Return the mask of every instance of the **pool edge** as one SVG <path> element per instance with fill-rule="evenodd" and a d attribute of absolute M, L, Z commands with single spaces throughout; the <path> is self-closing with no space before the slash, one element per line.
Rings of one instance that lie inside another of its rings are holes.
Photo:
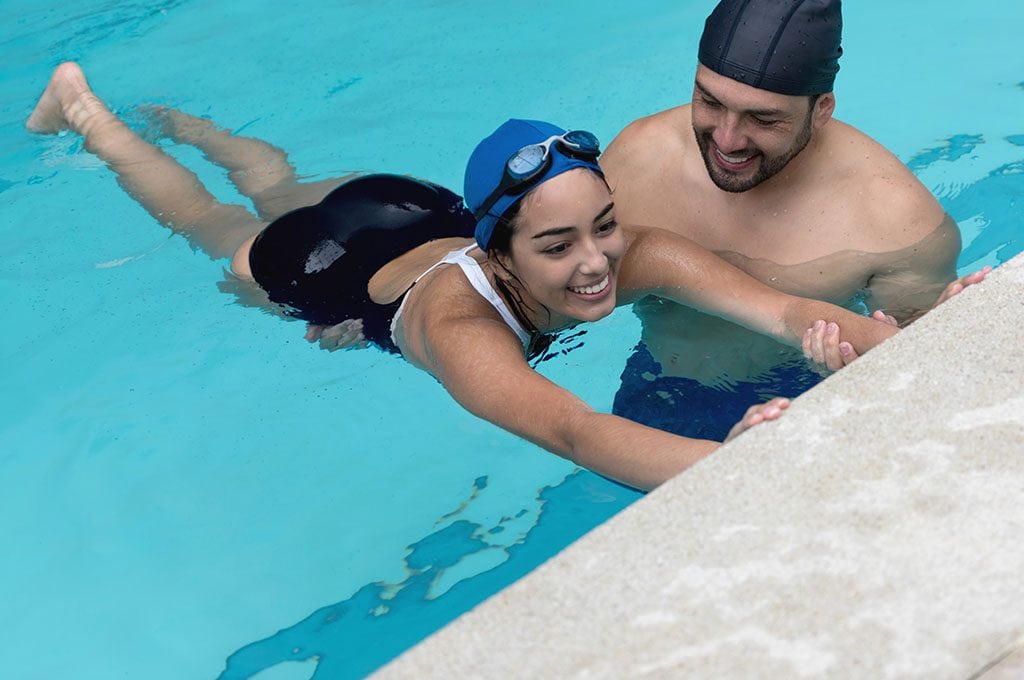
<path fill-rule="evenodd" d="M 603 524 L 537 569 L 382 668 L 375 677 L 687 675 L 711 677 L 845 674 L 856 677 L 969 677 L 985 670 L 1022 640 L 1024 612 L 1013 605 L 1024 597 L 1016 566 L 1023 563 L 1024 493 L 1024 345 L 1014 329 L 1024 326 L 1024 254 L 998 268 L 983 285 L 973 287 L 797 400 L 782 421 L 752 431 Z"/>

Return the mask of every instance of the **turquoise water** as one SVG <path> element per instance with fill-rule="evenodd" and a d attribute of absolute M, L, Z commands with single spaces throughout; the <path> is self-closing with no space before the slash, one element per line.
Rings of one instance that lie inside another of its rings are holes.
<path fill-rule="evenodd" d="M 402 171 L 459 188 L 463 164 L 475 142 L 508 116 L 548 118 L 610 139 L 627 121 L 687 100 L 698 33 L 712 3 L 643 0 L 612 8 L 571 0 L 511 16 L 496 2 L 338 2 L 327 8 L 281 2 L 78 2 L 71 11 L 64 4 L 10 0 L 1 5 L 0 96 L 0 294 L 7 311 L 0 347 L 4 370 L 0 433 L 0 678 L 161 678 L 330 678 L 363 675 L 510 582 L 637 498 L 635 494 L 574 467 L 464 413 L 431 378 L 378 351 L 323 354 L 302 342 L 301 328 L 235 305 L 215 288 L 224 263 L 207 260 L 161 228 L 119 189 L 110 173 L 72 137 L 32 137 L 20 129 L 53 66 L 66 59 L 80 60 L 98 93 L 124 116 L 141 103 L 169 104 L 284 147 L 301 173 L 323 179 L 351 170 Z M 869 132 L 896 152 L 940 198 L 965 233 L 961 270 L 1003 262 L 1024 248 L 1019 233 L 1024 175 L 1024 59 L 1016 48 L 1024 7 L 1008 0 L 966 6 L 958 1 L 848 2 L 837 116 Z M 599 409 L 609 410 L 622 368 L 639 334 L 634 316 L 622 310 L 574 340 L 540 369 Z M 224 177 L 187 148 L 171 147 L 222 199 L 240 201 Z"/>

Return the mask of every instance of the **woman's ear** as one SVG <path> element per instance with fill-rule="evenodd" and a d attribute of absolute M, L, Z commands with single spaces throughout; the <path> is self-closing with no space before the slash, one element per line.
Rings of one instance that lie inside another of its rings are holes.
<path fill-rule="evenodd" d="M 488 254 L 497 262 L 498 266 L 494 268 L 494 275 L 506 283 L 511 282 L 515 277 L 512 271 L 512 259 L 508 253 L 504 253 L 492 251 Z"/>

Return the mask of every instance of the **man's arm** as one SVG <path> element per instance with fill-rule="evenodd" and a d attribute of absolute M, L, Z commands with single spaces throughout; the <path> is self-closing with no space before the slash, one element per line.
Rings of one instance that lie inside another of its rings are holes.
<path fill-rule="evenodd" d="M 844 339 L 860 354 L 898 332 L 892 326 L 825 302 L 788 295 L 764 284 L 688 239 L 664 230 L 654 228 L 637 230 L 620 271 L 621 302 L 630 302 L 646 294 L 653 294 L 726 319 L 795 347 L 801 346 L 806 330 L 820 320 L 842 326 Z"/>
<path fill-rule="evenodd" d="M 961 239 L 958 226 L 948 214 L 944 214 L 941 222 L 933 230 L 912 246 L 878 256 L 883 260 L 867 282 L 868 296 L 867 303 L 871 311 L 880 310 L 893 317 L 903 326 L 911 322 L 956 292 L 949 289 L 957 283 L 956 270 L 957 259 L 961 250 Z M 961 287 L 970 283 L 960 282 Z"/>

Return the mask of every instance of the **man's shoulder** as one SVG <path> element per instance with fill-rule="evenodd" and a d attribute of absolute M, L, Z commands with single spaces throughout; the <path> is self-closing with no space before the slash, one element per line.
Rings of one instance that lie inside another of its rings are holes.
<path fill-rule="evenodd" d="M 839 175 L 835 184 L 845 187 L 844 195 L 857 198 L 858 210 L 865 218 L 865 224 L 874 225 L 890 238 L 897 237 L 890 229 L 898 227 L 903 236 L 899 240 L 920 238 L 935 229 L 943 219 L 943 210 L 933 195 L 899 158 L 877 141 L 854 127 L 835 120 L 836 127 L 830 139 L 831 148 L 827 154 L 833 163 Z"/>
<path fill-rule="evenodd" d="M 613 165 L 648 161 L 652 158 L 664 157 L 665 150 L 684 146 L 692 135 L 691 128 L 689 105 L 683 105 L 634 120 L 619 133 L 608 146 L 602 158 L 602 165 L 607 162 Z"/>
<path fill-rule="evenodd" d="M 878 141 L 851 125 L 838 120 L 832 120 L 827 152 L 829 158 L 840 161 L 836 167 L 851 175 L 866 181 L 882 178 L 902 179 L 921 184 L 899 158 Z"/>

